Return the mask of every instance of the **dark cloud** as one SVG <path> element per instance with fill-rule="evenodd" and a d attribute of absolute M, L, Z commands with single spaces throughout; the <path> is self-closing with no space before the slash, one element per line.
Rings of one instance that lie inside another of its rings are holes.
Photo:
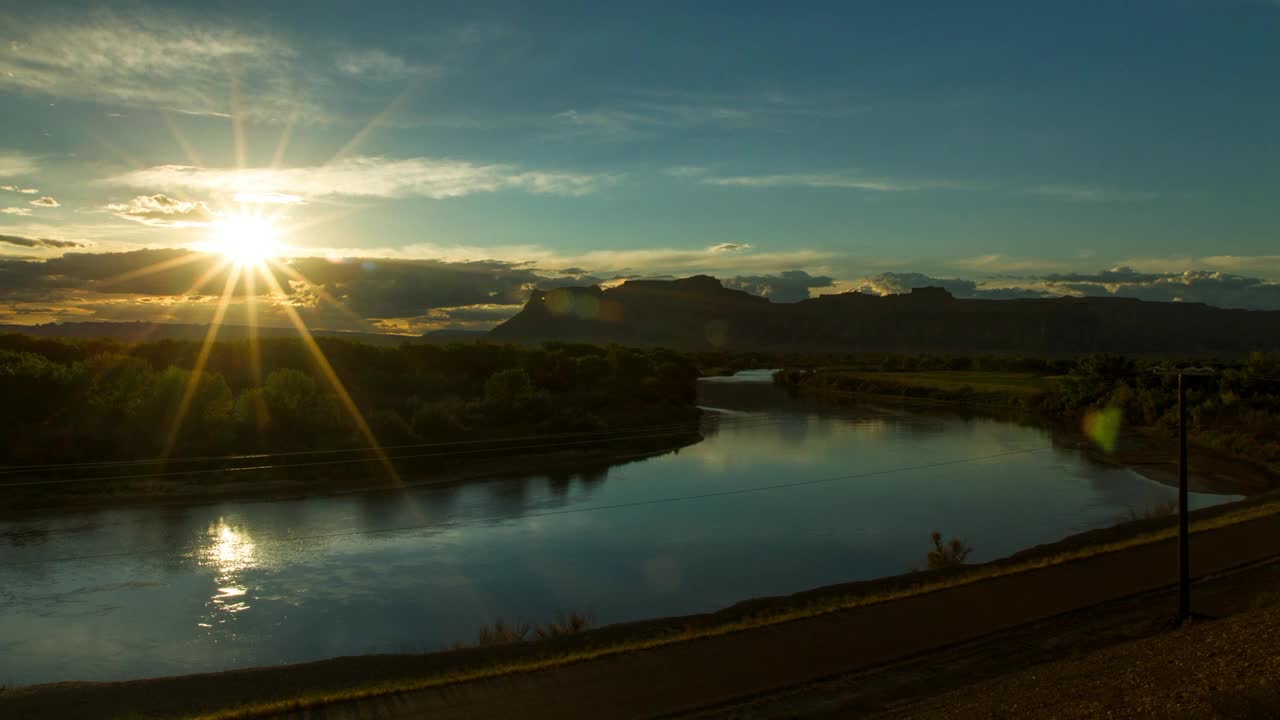
<path fill-rule="evenodd" d="M 185 294 L 197 283 L 197 279 L 208 272 L 215 258 L 183 249 L 148 249 L 121 253 L 95 253 L 75 252 L 39 261 L 0 261 L 0 292 L 23 288 L 87 290 L 109 294 L 132 294 L 170 296 Z M 213 287 L 224 279 L 226 274 L 215 274 L 209 278 L 209 286 Z"/>
<path fill-rule="evenodd" d="M 87 244 L 71 241 L 58 240 L 49 238 L 31 238 L 22 236 L 6 235 L 0 235 L 0 242 L 23 247 L 36 248 L 58 248 L 58 249 L 87 247 Z"/>
<path fill-rule="evenodd" d="M 810 289 L 830 287 L 835 283 L 834 278 L 826 276 L 813 276 L 803 271 L 793 270 L 771 275 L 739 276 L 723 279 L 722 283 L 725 287 L 742 290 L 771 299 L 776 302 L 795 302 L 810 298 Z"/>
<path fill-rule="evenodd" d="M 582 284 L 582 280 L 575 278 L 547 278 L 530 269 L 498 261 L 448 262 L 425 260 L 356 259 L 335 262 L 320 258 L 302 258 L 290 262 L 291 267 L 315 286 L 341 301 L 359 316 L 373 318 L 400 318 L 420 316 L 430 309 L 474 305 L 523 303 L 534 286 L 550 287 L 560 283 Z"/>
<path fill-rule="evenodd" d="M 53 197 L 45 196 L 29 201 L 30 205 L 41 207 L 54 208 L 60 207 L 60 204 Z"/>
<path fill-rule="evenodd" d="M 879 295 L 905 293 L 916 287 L 933 286 L 942 287 L 958 298 L 1005 299 L 1036 297 L 1082 296 L 1121 297 L 1164 302 L 1195 302 L 1226 308 L 1263 309 L 1280 309 L 1280 284 L 1264 279 L 1217 272 L 1191 270 L 1178 273 L 1142 272 L 1126 266 L 1092 273 L 1058 273 L 1039 276 L 1016 277 L 1004 276 L 998 279 L 999 287 L 966 279 L 933 277 L 919 273 L 884 273 L 857 281 L 851 289 Z"/>
<path fill-rule="evenodd" d="M 1048 275 L 1041 279 L 1046 288 L 1060 294 L 1125 297 L 1154 301 L 1196 302 L 1227 308 L 1266 309 L 1280 309 L 1280 283 L 1263 279 L 1219 272 L 1189 270 L 1181 273 L 1142 273 L 1127 267 L 1120 267 L 1091 274 L 1060 274 Z"/>
<path fill-rule="evenodd" d="M 485 330 L 516 313 L 535 287 L 545 290 L 572 285 L 614 285 L 625 278 L 614 276 L 603 279 L 577 266 L 548 272 L 524 263 L 355 258 L 339 261 L 322 258 L 295 258 L 270 273 L 287 297 L 271 297 L 271 282 L 256 282 L 258 317 L 265 325 L 287 325 L 283 302 L 300 314 L 312 328 L 376 330 L 417 333 L 438 329 Z M 207 323 L 231 272 L 221 257 L 182 249 L 148 249 L 113 253 L 71 252 L 43 259 L 0 257 L 0 316 L 51 319 L 148 320 Z M 1073 273 L 979 281 L 914 273 L 883 273 L 851 283 L 849 288 L 876 294 L 905 293 L 916 287 L 941 286 L 959 298 L 999 299 L 1067 295 L 1105 295 L 1167 301 L 1201 302 L 1225 307 L 1280 308 L 1280 285 L 1256 278 L 1212 272 L 1153 273 L 1117 268 L 1097 273 Z M 795 271 L 725 278 L 722 284 L 788 303 L 804 299 L 814 290 L 833 286 L 834 278 Z M 66 249 L 76 242 L 0 234 L 0 245 Z M 247 323 L 246 285 L 241 281 L 226 317 L 233 324 Z"/>
<path fill-rule="evenodd" d="M 434 309 L 425 317 L 434 321 L 467 322 L 486 322 L 491 323 L 505 320 L 519 312 L 523 305 L 519 304 L 511 304 L 507 305 L 479 305 Z"/>
<path fill-rule="evenodd" d="M 188 227 L 206 225 L 214 221 L 217 216 L 203 201 L 183 201 L 161 194 L 149 196 L 137 196 L 126 203 L 109 204 L 104 208 L 118 217 L 153 226 L 166 227 Z"/>

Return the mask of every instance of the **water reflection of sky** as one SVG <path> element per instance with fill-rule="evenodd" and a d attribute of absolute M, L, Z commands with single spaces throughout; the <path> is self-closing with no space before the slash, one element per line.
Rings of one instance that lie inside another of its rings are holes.
<path fill-rule="evenodd" d="M 539 475 L 390 494 L 361 494 L 273 503 L 226 503 L 196 508 L 106 512 L 0 524 L 0 683 L 146 676 L 288 662 L 364 652 L 428 650 L 472 637 L 477 627 L 496 618 L 545 620 L 561 610 L 591 609 L 601 622 L 711 610 L 751 596 L 787 593 L 827 583 L 899 573 L 922 562 L 930 530 L 965 536 L 977 546 L 977 559 L 989 559 L 1099 525 L 1169 500 L 1174 490 L 1122 469 L 1093 466 L 1072 451 L 1055 449 L 1042 431 L 1005 423 L 910 413 L 899 408 L 817 409 L 770 386 L 765 375 L 755 386 L 718 381 L 704 388 L 704 405 L 746 412 L 708 415 L 708 440 L 654 459 L 574 474 Z M 1194 494 L 1196 507 L 1230 498 Z"/>

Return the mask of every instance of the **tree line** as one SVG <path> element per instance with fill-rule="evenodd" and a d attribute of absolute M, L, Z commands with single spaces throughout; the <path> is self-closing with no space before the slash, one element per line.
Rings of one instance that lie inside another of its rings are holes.
<path fill-rule="evenodd" d="M 7 409 L 0 420 L 5 464 L 156 457 L 172 439 L 171 456 L 189 456 L 359 447 L 364 441 L 343 397 L 301 339 L 263 338 L 255 351 L 248 341 L 212 343 L 202 373 L 194 374 L 202 343 L 172 340 L 135 344 L 101 340 L 70 340 L 0 334 L 0 393 Z M 690 419 L 697 415 L 695 404 L 697 368 L 692 360 L 675 352 L 553 343 L 537 348 L 484 344 L 375 346 L 334 338 L 315 340 L 354 404 L 380 443 L 390 445 L 529 434 L 594 431 Z M 189 392 L 189 407 L 178 425 L 179 405 Z"/>
<path fill-rule="evenodd" d="M 1177 379 L 1170 372 L 1189 365 L 1214 368 L 1215 374 L 1190 378 L 1185 387 L 1190 436 L 1196 441 L 1267 466 L 1280 473 L 1280 353 L 1253 353 L 1245 359 L 1180 361 L 1165 359 L 1146 359 L 1114 354 L 1095 354 L 1077 358 L 1052 359 L 1017 356 L 880 355 L 844 358 L 837 365 L 792 367 L 777 374 L 774 381 L 782 385 L 813 390 L 891 395 L 981 406 L 1004 407 L 1054 421 L 1074 421 L 1093 411 L 1117 409 L 1125 426 L 1146 428 L 1169 434 L 1177 432 Z M 1020 385 L 999 386 L 1000 380 L 975 388 L 968 377 L 951 384 L 925 383 L 905 373 L 923 371 L 938 372 L 945 378 L 945 371 L 1021 372 L 1040 376 L 1042 382 L 1037 392 Z"/>

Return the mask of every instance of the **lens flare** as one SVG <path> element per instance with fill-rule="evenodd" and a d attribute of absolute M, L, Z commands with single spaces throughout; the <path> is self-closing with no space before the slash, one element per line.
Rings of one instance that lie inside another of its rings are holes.
<path fill-rule="evenodd" d="M 1108 409 L 1090 411 L 1083 419 L 1083 429 L 1085 434 L 1104 450 L 1109 453 L 1115 451 L 1122 422 L 1122 410 L 1118 408 L 1106 408 Z"/>

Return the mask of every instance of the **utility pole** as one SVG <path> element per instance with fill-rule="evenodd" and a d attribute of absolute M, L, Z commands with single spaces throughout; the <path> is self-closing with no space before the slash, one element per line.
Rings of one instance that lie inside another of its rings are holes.
<path fill-rule="evenodd" d="M 1190 597 L 1189 507 L 1187 444 L 1187 415 L 1184 376 L 1204 376 L 1213 375 L 1217 372 L 1211 368 L 1197 368 L 1193 367 L 1174 370 L 1152 369 L 1156 375 L 1177 375 L 1178 407 L 1178 605 L 1176 622 L 1180 625 L 1192 617 Z"/>

